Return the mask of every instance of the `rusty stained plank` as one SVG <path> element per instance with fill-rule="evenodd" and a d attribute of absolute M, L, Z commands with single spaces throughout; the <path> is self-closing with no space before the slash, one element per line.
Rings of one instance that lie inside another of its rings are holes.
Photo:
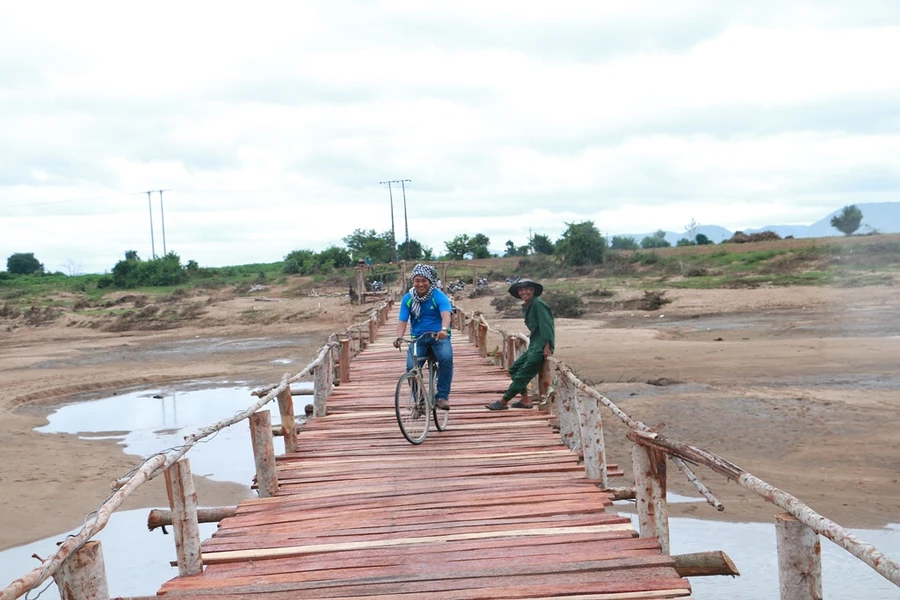
<path fill-rule="evenodd" d="M 310 420 L 297 435 L 298 451 L 276 459 L 280 488 L 276 497 L 244 501 L 202 547 L 207 568 L 201 576 L 175 578 L 161 588 L 160 594 L 201 598 L 331 598 L 478 599 L 567 597 L 571 600 L 622 600 L 690 598 L 690 584 L 675 572 L 673 558 L 660 554 L 658 540 L 638 538 L 628 518 L 609 511 L 610 497 L 586 478 L 575 454 L 563 447 L 548 422 L 548 414 L 533 410 L 488 411 L 482 407 L 507 388 L 508 375 L 485 359 L 460 336 L 455 341 L 455 369 L 449 431 L 431 433 L 423 445 L 411 446 L 401 437 L 393 412 L 394 389 L 405 367 L 405 355 L 391 348 L 393 321 L 382 327 L 382 337 L 353 360 L 350 382 L 337 387 L 328 400 L 328 416 Z M 610 474 L 622 474 L 616 465 L 610 465 Z"/>

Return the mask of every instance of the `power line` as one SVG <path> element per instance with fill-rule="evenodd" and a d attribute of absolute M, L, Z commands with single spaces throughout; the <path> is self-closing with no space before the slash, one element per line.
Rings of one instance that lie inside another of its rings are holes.
<path fill-rule="evenodd" d="M 151 197 L 153 190 L 146 192 L 148 196 L 148 206 L 150 218 L 151 250 L 152 248 L 152 259 L 156 259 L 155 247 L 154 232 L 152 212 L 152 201 Z"/>

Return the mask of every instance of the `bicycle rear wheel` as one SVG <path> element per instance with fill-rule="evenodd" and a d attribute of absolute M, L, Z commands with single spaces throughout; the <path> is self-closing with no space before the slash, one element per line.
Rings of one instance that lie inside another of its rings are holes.
<path fill-rule="evenodd" d="M 398 424 L 403 435 L 411 444 L 419 444 L 425 440 L 429 427 L 429 404 L 426 396 L 427 392 L 419 377 L 413 372 L 408 372 L 399 378 L 395 394 L 395 410 Z"/>
<path fill-rule="evenodd" d="M 449 419 L 449 410 L 443 410 L 436 407 L 434 399 L 436 391 L 436 384 L 438 369 L 438 364 L 434 361 L 427 361 L 427 377 L 429 383 L 430 397 L 432 400 L 432 415 L 435 426 L 438 431 L 444 431 L 447 427 Z M 425 372 L 423 370 L 423 379 L 426 378 Z"/>

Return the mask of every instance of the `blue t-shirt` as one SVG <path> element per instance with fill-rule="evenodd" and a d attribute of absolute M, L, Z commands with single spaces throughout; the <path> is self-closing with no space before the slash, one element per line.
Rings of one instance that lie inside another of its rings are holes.
<path fill-rule="evenodd" d="M 438 289 L 434 288 L 432 298 L 422 305 L 419 318 L 412 321 L 410 331 L 414 337 L 429 332 L 436 332 L 442 329 L 441 311 L 452 312 L 453 308 L 450 300 L 447 295 Z M 403 322 L 411 320 L 410 306 L 413 301 L 411 295 L 408 291 L 403 297 L 400 306 L 399 321 Z"/>

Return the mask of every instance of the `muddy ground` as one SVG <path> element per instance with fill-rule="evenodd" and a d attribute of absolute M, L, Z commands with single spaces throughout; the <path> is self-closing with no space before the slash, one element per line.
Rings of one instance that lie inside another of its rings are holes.
<path fill-rule="evenodd" d="M 590 313 L 578 319 L 557 319 L 557 356 L 636 419 L 652 426 L 663 424 L 663 434 L 713 451 L 771 484 L 787 490 L 824 515 L 848 527 L 877 527 L 900 521 L 900 456 L 897 429 L 900 416 L 900 294 L 888 286 L 854 289 L 806 287 L 736 290 L 666 290 L 671 302 L 654 311 L 626 310 Z M 4 326 L 0 340 L 0 550 L 75 528 L 109 493 L 109 483 L 138 464 L 139 457 L 124 455 L 116 442 L 34 432 L 56 405 L 74 400 L 160 386 L 168 382 L 237 377 L 260 385 L 276 382 L 286 369 L 274 361 L 291 358 L 294 372 L 313 359 L 328 334 L 361 320 L 370 307 L 353 306 L 339 290 L 313 297 L 279 297 L 278 289 L 269 289 L 265 297 L 185 298 L 198 306 L 193 320 L 166 331 L 131 330 L 112 332 L 90 326 L 88 314 L 69 314 L 38 326 Z M 770 522 L 779 510 L 706 468 L 695 470 L 727 508 L 723 514 L 702 503 L 672 505 L 671 514 Z M 248 486 L 197 480 L 202 505 L 229 505 L 251 495 Z M 621 424 L 605 413 L 606 440 L 610 459 L 630 471 L 630 455 Z M 506 331 L 524 330 L 519 319 L 503 319 L 487 297 L 458 300 L 465 310 L 482 310 L 492 325 Z M 164 484 L 154 480 L 127 503 L 125 508 L 166 506 Z M 691 486 L 672 466 L 668 483 L 673 491 L 695 496 Z M 620 297 L 640 295 L 620 289 Z"/>

